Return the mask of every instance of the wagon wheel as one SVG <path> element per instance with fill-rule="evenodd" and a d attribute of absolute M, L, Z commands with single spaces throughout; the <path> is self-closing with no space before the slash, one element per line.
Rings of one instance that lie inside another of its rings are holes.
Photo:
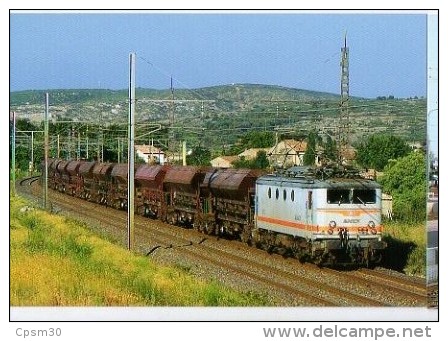
<path fill-rule="evenodd" d="M 242 232 L 240 234 L 240 238 L 242 242 L 248 245 L 251 245 L 251 226 L 249 225 L 245 225 L 243 228 Z"/>
<path fill-rule="evenodd" d="M 293 244 L 291 247 L 291 252 L 294 258 L 299 259 L 300 262 L 303 263 L 306 261 L 306 252 L 303 252 L 302 247 L 301 249 L 300 245 L 296 245 L 299 243 L 293 243 Z"/>
<path fill-rule="evenodd" d="M 367 269 L 370 269 L 371 265 L 370 261 L 370 257 L 367 257 L 365 261 L 365 265 Z"/>
<path fill-rule="evenodd" d="M 213 222 L 206 221 L 205 225 L 204 226 L 204 232 L 208 235 L 214 235 L 216 234 L 216 230 L 215 225 Z"/>
<path fill-rule="evenodd" d="M 320 268 L 322 268 L 328 261 L 329 256 L 328 253 L 322 253 L 318 255 L 317 255 L 315 259 L 314 258 L 314 263 Z"/>
<path fill-rule="evenodd" d="M 209 228 L 210 222 L 206 219 L 201 219 L 198 223 L 198 231 L 204 234 L 207 234 L 207 229 Z"/>
<path fill-rule="evenodd" d="M 308 243 L 302 239 L 301 239 L 297 237 L 293 240 L 291 247 L 291 251 L 293 255 L 293 257 L 298 259 L 301 263 L 304 263 L 310 260 L 310 252 Z"/>
<path fill-rule="evenodd" d="M 369 250 L 366 255 L 365 258 L 364 264 L 366 268 L 371 269 L 373 269 L 375 266 L 375 262 L 376 260 L 374 256 L 374 252 L 373 250 Z"/>
<path fill-rule="evenodd" d="M 261 249 L 261 238 L 260 233 L 258 229 L 254 229 L 252 233 L 252 246 L 254 246 Z"/>
<path fill-rule="evenodd" d="M 173 212 L 169 214 L 168 219 L 170 224 L 175 225 L 178 223 L 178 219 L 177 214 L 176 212 Z"/>

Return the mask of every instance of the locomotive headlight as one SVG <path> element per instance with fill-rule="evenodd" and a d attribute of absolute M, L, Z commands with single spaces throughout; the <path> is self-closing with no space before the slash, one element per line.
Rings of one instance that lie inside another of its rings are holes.
<path fill-rule="evenodd" d="M 336 222 L 332 220 L 331 222 L 330 220 L 329 227 L 332 229 L 336 227 Z"/>
<path fill-rule="evenodd" d="M 373 221 L 369 221 L 368 223 L 368 227 L 372 229 L 373 228 L 375 228 L 375 223 Z"/>

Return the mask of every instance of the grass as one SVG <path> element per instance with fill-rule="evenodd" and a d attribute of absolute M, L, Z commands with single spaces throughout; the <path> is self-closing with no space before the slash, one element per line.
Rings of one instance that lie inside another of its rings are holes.
<path fill-rule="evenodd" d="M 385 222 L 385 228 L 384 239 L 388 244 L 385 257 L 385 265 L 391 268 L 405 273 L 411 275 L 416 275 L 424 278 L 426 274 L 426 247 L 427 243 L 426 238 L 427 236 L 425 223 L 408 224 L 400 222 Z"/>
<path fill-rule="evenodd" d="M 216 282 L 209 282 L 196 278 L 180 267 L 170 267 L 157 265 L 148 258 L 134 254 L 94 234 L 81 223 L 59 216 L 51 215 L 37 209 L 21 212 L 20 208 L 30 206 L 28 202 L 18 197 L 11 197 L 10 202 L 10 305 L 15 306 L 267 306 L 268 298 L 261 294 L 250 292 L 236 292 Z"/>
<path fill-rule="evenodd" d="M 19 197 L 10 197 L 10 305 L 15 306 L 265 306 L 269 305 L 267 297 L 263 294 L 252 292 L 236 292 L 218 283 L 198 279 L 191 275 L 189 267 L 179 264 L 170 267 L 158 265 L 147 258 L 131 253 L 106 239 L 102 238 L 86 228 L 85 224 L 71 219 L 49 214 L 37 209 L 22 212 L 21 208 L 31 205 Z M 413 275 L 426 276 L 426 230 L 424 224 L 408 225 L 397 222 L 385 222 L 384 240 L 388 243 L 384 266 Z"/>

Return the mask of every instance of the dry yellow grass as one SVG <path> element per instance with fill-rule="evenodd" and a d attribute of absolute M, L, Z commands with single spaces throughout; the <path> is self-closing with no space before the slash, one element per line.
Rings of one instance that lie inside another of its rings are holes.
<path fill-rule="evenodd" d="M 386 222 L 384 231 L 385 239 L 388 243 L 388 252 L 386 260 L 392 268 L 402 271 L 410 275 L 416 275 L 422 277 L 426 277 L 426 256 L 427 236 L 425 223 L 419 223 L 409 224 L 401 222 Z"/>
<path fill-rule="evenodd" d="M 211 306 L 253 306 L 266 305 L 267 300 L 258 294 L 248 293 L 238 293 L 213 283 L 208 283 L 193 277 L 180 269 L 157 265 L 145 257 L 136 255 L 99 237 L 76 222 L 65 218 L 37 210 L 20 212 L 20 208 L 28 204 L 19 198 L 12 198 L 10 204 L 11 217 L 10 232 L 10 301 L 12 306 Z"/>

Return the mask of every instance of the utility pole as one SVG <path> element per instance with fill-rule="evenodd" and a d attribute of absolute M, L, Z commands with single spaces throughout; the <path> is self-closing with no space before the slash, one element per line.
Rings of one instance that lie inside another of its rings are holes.
<path fill-rule="evenodd" d="M 172 100 L 171 105 L 171 121 L 170 119 L 171 126 L 174 126 L 175 114 L 174 109 L 174 105 L 175 101 L 174 94 L 173 79 L 171 76 L 170 81 L 170 87 Z"/>
<path fill-rule="evenodd" d="M 183 141 L 182 146 L 182 156 L 183 166 L 186 166 L 187 165 L 186 158 L 186 141 Z"/>
<path fill-rule="evenodd" d="M 57 158 L 60 159 L 60 136 L 58 133 L 57 138 Z"/>
<path fill-rule="evenodd" d="M 128 136 L 128 206 L 128 250 L 133 250 L 134 246 L 134 176 L 134 129 L 135 121 L 134 123 L 135 105 L 135 53 L 130 53 L 129 58 L 130 73 L 129 74 L 129 113 Z"/>
<path fill-rule="evenodd" d="M 88 128 L 87 126 L 86 133 L 86 160 L 89 160 L 89 139 L 88 132 Z"/>
<path fill-rule="evenodd" d="M 31 131 L 31 160 L 30 171 L 30 175 L 33 176 L 34 170 L 34 131 Z"/>
<path fill-rule="evenodd" d="M 121 160 L 120 159 L 121 154 L 120 143 L 120 137 L 117 137 L 117 161 L 119 164 Z"/>
<path fill-rule="evenodd" d="M 104 135 L 103 128 L 101 128 L 101 162 L 104 162 Z"/>
<path fill-rule="evenodd" d="M 339 150 L 338 161 L 339 165 L 342 165 L 343 159 L 347 154 L 346 152 L 348 148 L 349 142 L 348 140 L 350 132 L 349 129 L 350 120 L 348 103 L 349 105 L 349 50 L 347 46 L 347 33 L 345 33 L 344 43 L 344 47 L 341 48 L 341 81 L 340 88 L 341 86 L 340 113 L 340 117 L 338 137 Z"/>
<path fill-rule="evenodd" d="M 47 92 L 45 95 L 45 107 L 44 130 L 44 178 L 43 187 L 44 185 L 43 192 L 43 205 L 45 210 L 49 209 L 48 208 L 48 165 L 49 143 L 49 135 L 48 137 L 49 129 L 48 123 L 49 109 L 49 95 Z"/>
<path fill-rule="evenodd" d="M 15 187 L 15 182 L 16 178 L 15 171 L 16 173 L 15 157 L 16 151 L 15 153 L 15 148 L 16 128 L 16 114 L 13 110 L 12 115 L 13 126 L 12 135 L 11 147 L 12 151 L 12 160 L 11 164 L 12 170 L 12 179 L 11 190 L 12 196 L 15 196 L 16 192 Z"/>
<path fill-rule="evenodd" d="M 170 81 L 171 100 L 170 105 L 170 131 L 169 136 L 168 147 L 170 150 L 174 150 L 175 142 L 174 144 L 175 136 L 174 128 L 175 116 L 175 100 L 173 83 L 173 79 L 171 76 Z"/>
<path fill-rule="evenodd" d="M 77 136 L 78 134 L 77 143 L 77 161 L 79 161 L 81 157 L 81 137 L 79 129 L 78 128 Z"/>
<path fill-rule="evenodd" d="M 71 154 L 72 144 L 72 140 L 73 126 L 71 126 L 70 130 L 69 128 L 69 132 L 68 139 L 69 137 L 68 146 L 68 160 L 71 160 Z"/>
<path fill-rule="evenodd" d="M 100 155 L 101 157 L 100 148 L 100 135 L 98 131 L 97 136 L 97 162 L 101 162 L 101 160 Z"/>

